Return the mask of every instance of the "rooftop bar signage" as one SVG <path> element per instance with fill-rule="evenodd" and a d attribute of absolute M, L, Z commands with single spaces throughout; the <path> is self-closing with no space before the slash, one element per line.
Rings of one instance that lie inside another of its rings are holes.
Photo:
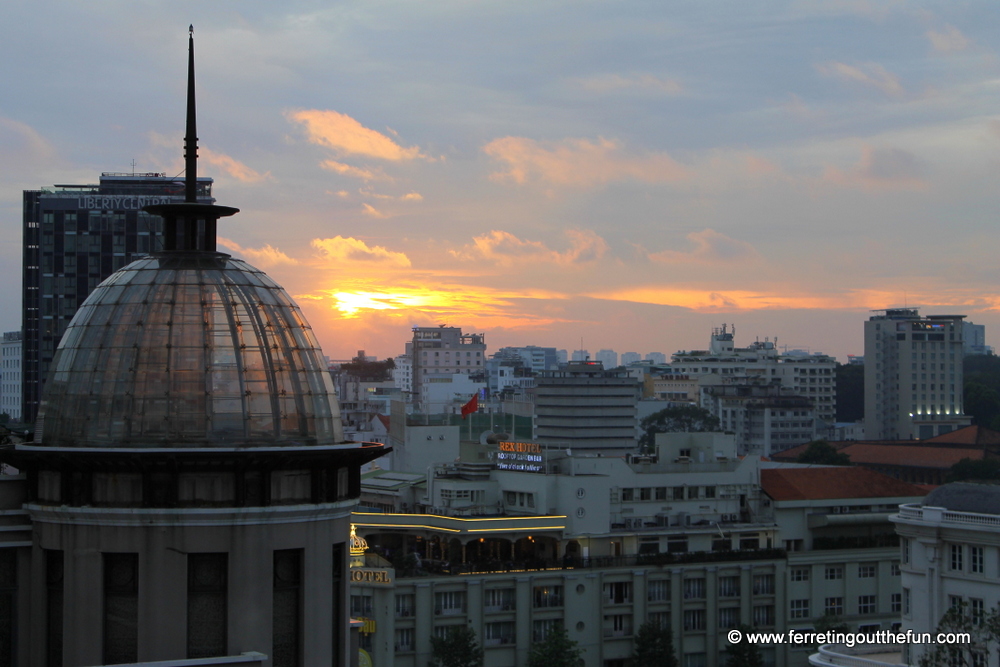
<path fill-rule="evenodd" d="M 530 443 L 507 441 L 499 441 L 496 456 L 496 469 L 526 472 L 543 472 L 543 458 L 541 446 L 536 443 Z"/>

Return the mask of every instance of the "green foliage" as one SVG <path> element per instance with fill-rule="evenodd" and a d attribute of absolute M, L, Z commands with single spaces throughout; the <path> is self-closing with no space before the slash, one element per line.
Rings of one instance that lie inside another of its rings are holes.
<path fill-rule="evenodd" d="M 864 365 L 838 364 L 835 370 L 836 394 L 836 421 L 841 422 L 855 422 L 864 419 Z"/>
<path fill-rule="evenodd" d="M 967 480 L 1000 480 L 1000 460 L 996 459 L 988 459 L 974 460 L 969 458 L 965 458 L 960 461 L 951 467 L 946 477 L 946 482 L 951 482 Z"/>
<path fill-rule="evenodd" d="M 848 623 L 844 622 L 838 615 L 827 613 L 815 622 L 815 629 L 817 633 L 838 632 L 846 633 L 850 631 L 850 627 Z"/>
<path fill-rule="evenodd" d="M 678 667 L 679 665 L 674 649 L 672 633 L 669 627 L 662 627 L 652 621 L 648 621 L 639 627 L 635 637 L 634 652 L 628 667 Z"/>
<path fill-rule="evenodd" d="M 963 602 L 960 606 L 950 608 L 943 616 L 934 633 L 970 633 L 971 643 L 922 644 L 923 651 L 917 661 L 917 667 L 936 667 L 943 665 L 969 667 L 974 664 L 973 653 L 985 655 L 996 652 L 992 647 L 1000 638 L 1000 608 L 995 608 L 983 613 L 982 619 L 974 619 L 967 604 Z"/>
<path fill-rule="evenodd" d="M 747 639 L 747 634 L 755 631 L 748 625 L 741 624 L 737 628 L 743 635 L 738 644 L 729 644 L 726 648 L 725 652 L 726 656 L 726 667 L 764 667 L 764 658 L 756 644 L 751 644 Z"/>
<path fill-rule="evenodd" d="M 484 660 L 483 648 L 479 646 L 475 631 L 467 626 L 453 626 L 443 639 L 436 636 L 431 637 L 432 649 L 432 656 L 428 667 L 482 667 Z"/>
<path fill-rule="evenodd" d="M 394 360 L 390 358 L 380 361 L 371 361 L 357 357 L 350 362 L 340 365 L 340 370 L 343 374 L 348 375 L 363 382 L 378 382 L 391 380 L 392 376 L 391 372 L 395 367 Z"/>
<path fill-rule="evenodd" d="M 543 641 L 534 643 L 530 650 L 528 660 L 528 667 L 579 667 L 582 657 L 583 649 L 578 648 L 578 643 L 570 639 L 565 628 L 560 627 L 549 632 Z"/>
<path fill-rule="evenodd" d="M 5 413 L 0 413 L 0 424 L 6 424 L 10 422 L 10 416 L 8 413 L 4 412 Z"/>
<path fill-rule="evenodd" d="M 642 420 L 640 426 L 643 432 L 639 442 L 641 450 L 650 451 L 655 446 L 655 433 L 674 432 L 697 432 L 716 431 L 719 427 L 719 419 L 701 407 L 690 405 L 671 407 L 652 414 Z"/>
<path fill-rule="evenodd" d="M 800 463 L 808 463 L 828 465 L 850 465 L 850 459 L 848 455 L 838 451 L 824 439 L 820 439 L 808 443 L 806 450 L 795 460 Z"/>
<path fill-rule="evenodd" d="M 1000 419 L 1000 392 L 990 386 L 977 382 L 966 382 L 964 389 L 964 406 L 965 414 L 973 416 L 975 424 L 991 428 L 995 427 Z"/>

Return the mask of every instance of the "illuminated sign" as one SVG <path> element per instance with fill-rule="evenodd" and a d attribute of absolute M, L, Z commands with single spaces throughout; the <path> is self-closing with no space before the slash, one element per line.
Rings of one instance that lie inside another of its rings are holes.
<path fill-rule="evenodd" d="M 496 469 L 526 472 L 543 472 L 543 459 L 541 446 L 536 443 L 528 443 L 508 441 L 500 441 L 498 445 L 498 450 L 495 454 Z"/>
<path fill-rule="evenodd" d="M 95 210 L 139 210 L 150 205 L 170 204 L 178 200 L 169 196 L 121 196 L 99 195 L 86 195 L 77 198 L 77 208 Z"/>
<path fill-rule="evenodd" d="M 350 571 L 350 579 L 352 583 L 383 584 L 392 584 L 392 580 L 387 570 L 378 570 L 362 568 L 352 568 Z"/>

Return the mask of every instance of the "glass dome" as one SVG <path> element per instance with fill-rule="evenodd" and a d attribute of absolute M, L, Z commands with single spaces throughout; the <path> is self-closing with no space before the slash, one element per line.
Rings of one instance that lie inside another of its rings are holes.
<path fill-rule="evenodd" d="M 337 398 L 318 343 L 299 308 L 281 287 L 249 264 L 220 253 L 162 253 L 135 261 L 103 281 L 81 306 L 63 336 L 51 366 L 36 427 L 36 444 L 57 447 L 229 447 L 338 444 L 344 440 Z"/>

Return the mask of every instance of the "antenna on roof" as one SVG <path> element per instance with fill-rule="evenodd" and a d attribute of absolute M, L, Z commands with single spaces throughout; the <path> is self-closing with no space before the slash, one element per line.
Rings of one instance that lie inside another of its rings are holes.
<path fill-rule="evenodd" d="M 193 23 L 189 27 L 189 46 L 186 129 L 185 142 L 185 203 L 197 203 L 197 140 L 196 117 L 195 86 L 194 46 L 193 37 Z"/>

